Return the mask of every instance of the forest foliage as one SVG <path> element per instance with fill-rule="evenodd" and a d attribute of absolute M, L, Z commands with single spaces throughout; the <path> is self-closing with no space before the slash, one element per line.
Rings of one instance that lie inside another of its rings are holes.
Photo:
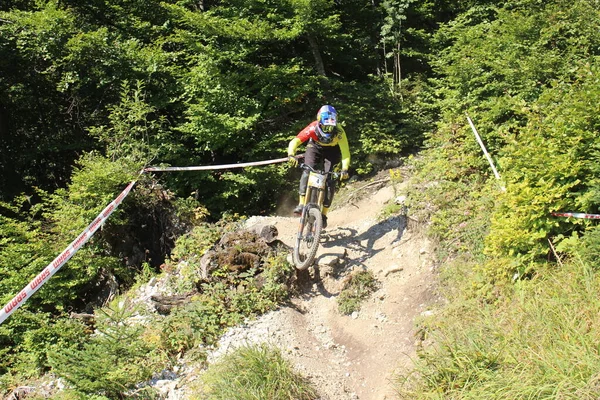
<path fill-rule="evenodd" d="M 138 175 L 148 165 L 180 166 L 226 164 L 284 157 L 288 140 L 312 120 L 320 104 L 334 104 L 349 136 L 353 160 L 352 173 L 362 176 L 417 151 L 415 188 L 410 197 L 412 209 L 431 222 L 429 233 L 440 242 L 440 256 L 460 259 L 478 273 L 470 278 L 471 295 L 492 301 L 498 288 L 535 277 L 563 258 L 575 257 L 596 269 L 600 245 L 595 221 L 557 218 L 552 211 L 600 212 L 599 171 L 599 5 L 597 0 L 413 1 L 312 0 L 138 1 L 11 0 L 0 3 L 0 301 L 4 304 L 61 251 L 131 180 L 137 180 L 134 191 L 91 241 L 68 264 L 0 328 L 0 373 L 4 387 L 15 376 L 65 369 L 81 348 L 91 354 L 101 346 L 122 352 L 113 341 L 85 343 L 84 328 L 64 317 L 70 311 L 92 309 L 102 304 L 102 288 L 114 281 L 121 291 L 133 285 L 144 268 L 156 268 L 171 256 L 176 240 L 202 221 L 214 221 L 229 215 L 269 214 L 295 185 L 296 176 L 282 166 L 210 172 Z M 473 119 L 500 172 L 501 182 L 496 181 L 466 121 L 466 113 Z M 75 340 L 62 356 L 49 350 Z M 138 366 L 136 378 L 149 374 L 145 366 Z M 87 394 L 99 389 L 91 381 Z M 123 385 L 120 375 L 110 384 Z"/>
<path fill-rule="evenodd" d="M 438 83 L 443 99 L 445 116 L 427 145 L 433 147 L 433 163 L 424 168 L 444 171 L 440 186 L 472 192 L 461 200 L 466 204 L 458 207 L 444 206 L 444 213 L 455 214 L 452 224 L 471 223 L 473 214 L 488 214 L 490 219 L 482 253 L 491 257 L 486 267 L 492 280 L 523 276 L 534 270 L 537 262 L 554 259 L 548 239 L 562 252 L 577 246 L 567 238 L 578 238 L 596 225 L 591 220 L 565 220 L 550 213 L 574 211 L 594 214 L 599 211 L 597 180 L 597 132 L 598 58 L 600 35 L 595 27 L 599 17 L 595 2 L 551 2 L 519 1 L 504 6 L 475 7 L 438 31 L 436 36 L 441 43 L 449 43 L 435 63 L 444 78 Z M 497 165 L 502 181 L 497 184 L 465 118 L 465 112 L 473 119 Z M 493 203 L 483 203 L 475 197 L 495 198 Z M 488 188 L 474 192 L 472 182 Z M 482 205 L 480 212 L 467 208 Z M 440 235 L 453 235 L 450 228 Z"/>
<path fill-rule="evenodd" d="M 596 314 L 595 303 L 588 297 L 598 285 L 598 229 L 596 220 L 554 216 L 553 212 L 599 213 L 597 169 L 598 154 L 599 37 L 596 27 L 600 18 L 597 1 L 512 1 L 497 5 L 473 7 L 436 32 L 441 56 L 434 61 L 434 70 L 440 73 L 433 84 L 440 96 L 442 116 L 434 134 L 429 136 L 418 167 L 416 183 L 421 190 L 411 196 L 414 205 L 432 222 L 430 233 L 439 239 L 441 257 L 447 264 L 442 274 L 449 304 L 434 317 L 420 320 L 421 334 L 435 345 L 422 347 L 414 370 L 399 380 L 399 391 L 404 398 L 598 398 L 597 374 L 597 323 L 588 316 Z M 499 171 L 502 180 L 496 181 L 466 121 L 466 113 L 473 119 Z"/>
<path fill-rule="evenodd" d="M 60 271 L 0 327 L 0 372 L 5 390 L 20 376 L 34 376 L 51 368 L 69 379 L 69 359 L 75 360 L 105 348 L 110 354 L 123 352 L 113 340 L 84 342 L 86 330 L 66 318 L 70 312 L 90 312 L 133 284 L 148 267 L 154 270 L 169 259 L 177 239 L 202 220 L 214 221 L 229 214 L 246 215 L 270 213 L 295 183 L 296 176 L 280 166 L 214 172 L 138 175 L 147 165 L 213 165 L 266 160 L 285 156 L 288 141 L 311 120 L 322 103 L 336 106 L 352 142 L 353 174 L 367 174 L 383 162 L 418 149 L 432 118 L 404 99 L 412 97 L 408 85 L 401 89 L 398 80 L 387 74 L 387 47 L 405 41 L 405 77 L 428 70 L 426 41 L 410 44 L 400 32 L 399 20 L 386 18 L 396 3 L 415 17 L 401 21 L 404 29 L 424 38 L 431 34 L 439 20 L 453 15 L 452 7 L 429 4 L 439 15 L 415 8 L 410 1 L 390 1 L 383 5 L 357 0 L 339 3 L 328 0 L 257 1 L 117 0 L 87 2 L 55 0 L 21 1 L 0 3 L 0 206 L 0 303 L 5 304 L 64 249 L 129 182 L 137 180 L 135 188 L 97 234 Z M 112 384 L 122 389 L 130 383 L 117 371 Z M 148 372 L 141 366 L 128 379 L 139 378 Z M 137 360 L 137 353 L 123 359 L 123 368 Z M 89 371 L 72 372 L 90 375 L 103 365 L 90 365 Z M 71 339 L 62 356 L 51 351 L 62 346 Z M 80 390 L 93 392 L 99 385 L 91 382 Z"/>

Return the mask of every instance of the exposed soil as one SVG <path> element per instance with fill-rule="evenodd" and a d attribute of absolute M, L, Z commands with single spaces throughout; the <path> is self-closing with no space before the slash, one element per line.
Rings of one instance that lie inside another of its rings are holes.
<path fill-rule="evenodd" d="M 395 398 L 394 381 L 395 374 L 409 371 L 417 342 L 415 320 L 439 299 L 436 290 L 437 279 L 432 245 L 405 216 L 396 216 L 381 220 L 381 212 L 385 205 L 393 201 L 404 189 L 401 184 L 396 187 L 356 183 L 352 192 L 340 193 L 334 202 L 346 204 L 329 212 L 329 225 L 323 235 L 317 259 L 318 267 L 307 270 L 299 295 L 294 297 L 290 304 L 239 327 L 230 330 L 222 339 L 218 348 L 209 359 L 215 361 L 223 354 L 239 346 L 264 342 L 279 347 L 296 368 L 307 377 L 320 393 L 321 399 L 336 400 L 349 399 L 378 400 Z M 339 313 L 336 299 L 347 276 L 357 269 L 371 270 L 378 281 L 379 289 L 364 302 L 360 311 L 350 316 Z M 254 217 L 248 223 L 275 224 L 282 242 L 292 246 L 297 227 L 297 217 Z"/>

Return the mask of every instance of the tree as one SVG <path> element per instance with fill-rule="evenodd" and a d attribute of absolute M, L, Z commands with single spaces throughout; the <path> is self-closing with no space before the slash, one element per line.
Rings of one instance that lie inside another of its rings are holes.
<path fill-rule="evenodd" d="M 382 43 L 384 51 L 384 56 L 386 60 L 391 57 L 393 60 L 392 78 L 394 87 L 401 89 L 402 72 L 401 65 L 401 45 L 403 36 L 402 27 L 403 20 L 406 20 L 406 12 L 413 0 L 384 0 L 381 5 L 385 11 L 385 15 L 384 22 L 381 29 Z M 387 61 L 385 64 L 385 72 L 387 75 Z M 389 50 L 386 48 L 392 48 Z"/>

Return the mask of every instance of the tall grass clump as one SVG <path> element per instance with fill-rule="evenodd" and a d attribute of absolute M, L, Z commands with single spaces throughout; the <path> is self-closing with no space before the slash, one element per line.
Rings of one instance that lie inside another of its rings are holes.
<path fill-rule="evenodd" d="M 360 310 L 363 301 L 368 298 L 370 294 L 374 292 L 377 288 L 377 282 L 372 272 L 370 271 L 360 271 L 349 276 L 344 285 L 337 299 L 338 308 L 341 313 L 345 315 L 349 315 L 356 311 Z"/>
<path fill-rule="evenodd" d="M 215 364 L 211 365 L 202 377 L 203 386 L 201 390 L 204 398 L 208 400 L 228 400 L 233 399 L 244 400 L 257 399 L 286 400 L 290 399 L 301 400 L 311 400 L 319 397 L 306 379 L 294 371 L 290 365 L 282 356 L 279 350 L 263 345 L 255 346 L 241 347 Z"/>
<path fill-rule="evenodd" d="M 475 299 L 457 299 L 441 315 L 423 323 L 422 328 L 431 344 L 423 347 L 419 353 L 414 374 L 398 379 L 398 391 L 404 398 L 417 399 L 427 398 L 462 399 L 598 399 L 600 395 L 600 323 L 597 318 L 600 313 L 600 304 L 597 300 L 600 284 L 600 275 L 587 264 L 579 261 L 571 261 L 558 268 L 549 268 L 531 280 L 519 281 L 495 303 L 482 302 Z"/>

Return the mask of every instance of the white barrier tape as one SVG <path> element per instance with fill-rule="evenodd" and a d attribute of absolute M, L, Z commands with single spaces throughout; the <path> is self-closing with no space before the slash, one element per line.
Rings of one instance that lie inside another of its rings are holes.
<path fill-rule="evenodd" d="M 240 168 L 272 164 L 285 162 L 289 159 L 287 157 L 283 158 L 256 162 L 243 163 L 222 165 L 204 166 L 180 167 L 148 167 L 144 169 L 144 172 L 153 172 L 176 171 L 187 171 L 210 170 L 225 169 Z"/>
<path fill-rule="evenodd" d="M 575 213 L 568 212 L 566 213 L 553 212 L 551 213 L 553 216 L 566 217 L 582 218 L 589 219 L 600 219 L 600 215 L 598 214 Z"/>
<path fill-rule="evenodd" d="M 108 205 L 80 235 L 57 257 L 21 291 L 8 303 L 0 310 L 0 324 L 1 324 L 58 271 L 92 236 L 95 232 L 115 210 L 122 201 L 128 194 L 134 185 L 136 181 L 132 181 L 122 192 L 119 196 Z"/>

